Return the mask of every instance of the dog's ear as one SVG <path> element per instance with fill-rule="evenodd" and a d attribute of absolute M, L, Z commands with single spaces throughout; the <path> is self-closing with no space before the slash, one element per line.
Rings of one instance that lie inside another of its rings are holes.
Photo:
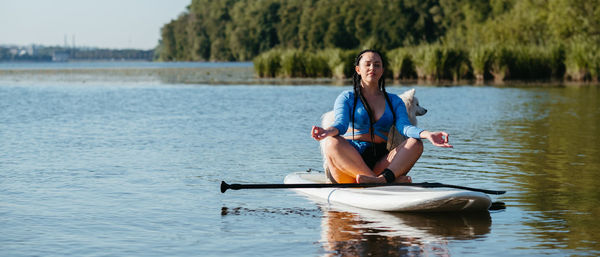
<path fill-rule="evenodd" d="M 403 93 L 401 98 L 406 102 L 412 102 L 414 97 L 415 91 L 414 87 L 413 89 L 408 90 Z"/>
<path fill-rule="evenodd" d="M 414 89 L 411 89 L 407 91 L 410 98 L 414 98 L 415 93 L 416 89 L 412 88 Z"/>

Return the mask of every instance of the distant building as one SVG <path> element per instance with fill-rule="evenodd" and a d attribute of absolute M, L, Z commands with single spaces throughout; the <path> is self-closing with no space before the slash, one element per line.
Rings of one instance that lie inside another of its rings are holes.
<path fill-rule="evenodd" d="M 37 55 L 36 48 L 34 45 L 30 45 L 26 47 L 26 51 L 28 55 L 33 56 Z"/>
<path fill-rule="evenodd" d="M 70 56 L 68 52 L 64 51 L 55 51 L 52 56 L 52 61 L 55 62 L 64 62 L 68 61 Z"/>

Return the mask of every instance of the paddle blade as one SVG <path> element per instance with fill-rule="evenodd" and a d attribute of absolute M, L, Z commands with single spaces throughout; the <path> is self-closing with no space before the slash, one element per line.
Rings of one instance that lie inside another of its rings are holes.
<path fill-rule="evenodd" d="M 498 202 L 492 202 L 491 207 L 490 205 L 489 210 L 501 210 L 506 209 L 506 206 L 504 202 L 496 201 Z"/>
<path fill-rule="evenodd" d="M 225 193 L 226 190 L 229 189 L 229 184 L 225 183 L 227 182 L 222 181 L 220 189 L 222 193 Z"/>

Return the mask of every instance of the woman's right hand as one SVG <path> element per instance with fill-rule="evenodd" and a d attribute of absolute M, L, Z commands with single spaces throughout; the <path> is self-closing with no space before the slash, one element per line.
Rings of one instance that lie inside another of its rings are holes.
<path fill-rule="evenodd" d="M 311 135 L 315 140 L 319 141 L 329 136 L 334 136 L 338 134 L 337 129 L 335 128 L 329 128 L 325 129 L 317 126 L 313 126 L 311 131 Z"/>

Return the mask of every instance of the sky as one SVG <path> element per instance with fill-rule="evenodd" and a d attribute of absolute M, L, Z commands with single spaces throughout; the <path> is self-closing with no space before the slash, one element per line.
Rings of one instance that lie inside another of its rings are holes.
<path fill-rule="evenodd" d="M 156 47 L 160 38 L 160 30 L 163 25 L 178 17 L 191 4 L 191 0 L 0 0 L 0 45 L 14 45 L 27 46 L 32 44 L 50 46 L 65 46 L 65 38 L 68 46 L 85 47 L 93 47 L 117 49 L 133 48 L 146 50 Z"/>

